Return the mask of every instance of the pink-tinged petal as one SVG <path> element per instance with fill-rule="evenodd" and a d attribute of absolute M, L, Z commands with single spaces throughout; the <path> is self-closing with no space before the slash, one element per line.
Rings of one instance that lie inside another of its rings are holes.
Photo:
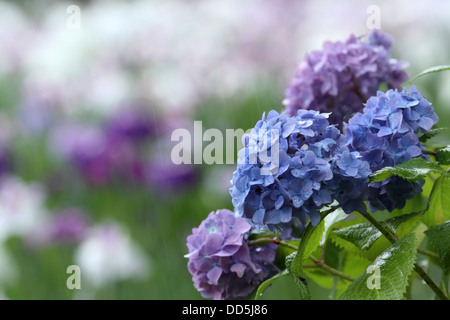
<path fill-rule="evenodd" d="M 216 253 L 215 252 L 215 256 L 220 257 L 228 257 L 233 255 L 239 250 L 240 246 L 241 245 L 230 245 L 223 247 L 223 249 Z"/>
<path fill-rule="evenodd" d="M 238 230 L 241 234 L 243 234 L 247 232 L 251 229 L 251 225 L 245 220 L 247 219 L 242 218 L 237 218 L 233 227 L 234 230 Z"/>
<path fill-rule="evenodd" d="M 209 271 L 208 270 L 207 276 L 209 283 L 213 285 L 217 285 L 221 275 L 222 275 L 222 270 L 221 268 L 216 266 L 217 267 L 215 267 Z"/>
<path fill-rule="evenodd" d="M 205 249 L 207 254 L 210 255 L 212 255 L 219 251 L 222 247 L 224 240 L 222 236 L 222 235 L 214 233 L 215 234 L 210 234 L 207 238 L 205 245 Z"/>
<path fill-rule="evenodd" d="M 238 276 L 240 279 L 244 274 L 246 269 L 246 265 L 245 265 L 241 263 L 235 263 L 230 269 L 231 272 L 235 272 Z"/>
<path fill-rule="evenodd" d="M 233 225 L 235 221 L 234 213 L 233 212 L 229 210 L 223 209 L 224 210 L 220 210 L 218 214 L 219 216 L 222 220 L 227 226 Z"/>

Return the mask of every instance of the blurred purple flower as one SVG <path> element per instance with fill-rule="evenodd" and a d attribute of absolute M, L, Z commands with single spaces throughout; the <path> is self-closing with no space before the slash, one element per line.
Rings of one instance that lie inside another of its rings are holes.
<path fill-rule="evenodd" d="M 153 136 L 156 132 L 156 121 L 149 110 L 141 108 L 127 108 L 115 114 L 108 122 L 106 126 L 109 135 L 116 136 L 134 141 L 143 141 Z"/>
<path fill-rule="evenodd" d="M 140 160 L 140 154 L 133 144 L 126 140 L 115 136 L 109 136 L 100 128 L 76 125 L 68 125 L 53 131 L 50 143 L 55 152 L 74 165 L 79 173 L 90 183 L 105 183 L 115 178 L 132 177 L 132 168 L 136 162 Z"/>
<path fill-rule="evenodd" d="M 0 175 L 2 175 L 11 171 L 12 167 L 12 161 L 10 153 L 6 148 L 0 148 Z"/>
<path fill-rule="evenodd" d="M 82 240 L 86 233 L 87 229 L 89 225 L 89 220 L 85 213 L 81 210 L 76 208 L 70 208 L 59 211 L 52 218 L 49 228 L 49 239 L 52 241 L 70 243 L 76 243 Z"/>
<path fill-rule="evenodd" d="M 193 184 L 196 179 L 196 175 L 193 166 L 181 164 L 182 165 L 176 165 L 170 161 L 164 161 L 158 159 L 150 162 L 144 169 L 145 178 L 151 186 L 160 191 L 165 191 L 182 188 Z"/>
<path fill-rule="evenodd" d="M 58 244 L 76 244 L 83 240 L 90 225 L 90 221 L 85 212 L 77 208 L 66 208 L 55 212 L 51 215 L 47 215 L 45 220 L 33 229 L 26 237 L 27 244 L 31 247 L 35 247 L 39 248 L 44 246 Z"/>

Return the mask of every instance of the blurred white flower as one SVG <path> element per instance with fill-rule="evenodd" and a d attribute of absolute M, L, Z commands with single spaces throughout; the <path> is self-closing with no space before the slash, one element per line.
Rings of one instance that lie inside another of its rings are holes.
<path fill-rule="evenodd" d="M 88 283 L 88 286 L 98 287 L 121 280 L 130 279 L 142 279 L 148 277 L 151 272 L 151 265 L 149 257 L 146 254 L 137 244 L 133 242 L 121 225 L 114 223 L 107 223 L 93 228 L 82 243 L 78 247 L 75 254 L 75 261 L 81 270 L 82 279 Z"/>
<path fill-rule="evenodd" d="M 65 3 L 53 3 L 46 10 L 44 20 L 28 23 L 12 24 L 12 30 L 4 35 L 17 34 L 22 29 L 26 31 L 27 41 L 23 41 L 24 37 L 11 38 L 12 44 L 7 47 L 27 46 L 22 50 L 18 50 L 16 60 L 20 67 L 27 104 L 35 96 L 41 99 L 45 97 L 45 105 L 58 105 L 65 115 L 76 115 L 80 112 L 87 111 L 99 114 L 108 114 L 116 109 L 118 105 L 137 99 L 145 101 L 153 108 L 188 111 L 212 96 L 227 96 L 244 93 L 257 82 L 264 80 L 284 85 L 284 78 L 279 78 L 280 74 L 292 75 L 298 60 L 298 47 L 301 40 L 299 30 L 303 15 L 301 8 L 305 5 L 295 0 L 249 0 L 244 2 L 237 0 L 195 1 L 188 3 L 182 0 L 166 1 L 139 1 L 128 3 L 101 1 L 92 2 L 83 6 L 81 29 L 76 31 L 65 29 Z M 14 5 L 8 5 L 17 15 L 22 14 Z"/>
<path fill-rule="evenodd" d="M 30 100 L 44 100 L 43 108 L 56 104 L 66 116 L 86 111 L 102 114 L 111 114 L 121 104 L 136 100 L 142 101 L 150 107 L 165 110 L 182 110 L 188 114 L 198 105 L 213 97 L 225 97 L 252 92 L 261 81 L 267 81 L 281 92 L 295 72 L 306 51 L 319 48 L 325 40 L 345 40 L 350 33 L 361 35 L 368 32 L 366 21 L 369 17 L 366 9 L 371 5 L 378 5 L 377 1 L 363 0 L 356 4 L 352 1 L 248 0 L 244 2 L 239 0 L 156 1 L 139 0 L 131 2 L 94 1 L 82 6 L 81 30 L 74 31 L 65 28 L 65 10 L 67 3 L 53 2 L 46 9 L 44 18 L 39 21 L 27 20 L 25 15 L 15 4 L 0 2 L 0 17 L 5 26 L 0 32 L 0 75 L 19 68 L 25 95 L 25 103 L 33 105 Z M 430 65 L 443 64 L 448 57 L 448 15 L 450 2 L 437 0 L 412 6 L 405 0 L 380 3 L 381 27 L 397 39 L 394 51 L 403 53 L 398 58 L 408 61 L 420 70 Z M 418 38 L 422 46 L 415 46 Z"/>
<path fill-rule="evenodd" d="M 5 239 L 13 235 L 22 236 L 26 235 L 43 223 L 45 221 L 47 213 L 44 203 L 45 198 L 43 190 L 38 184 L 32 183 L 26 183 L 14 176 L 5 176 L 0 181 L 0 242 Z"/>
<path fill-rule="evenodd" d="M 22 56 L 28 47 L 29 43 L 28 41 L 33 29 L 26 19 L 26 15 L 17 7 L 12 3 L 2 2 L 0 4 L 0 21 L 2 21 L 2 26 L 0 29 L 0 44 L 1 48 L 0 53 L 0 73 L 10 74 L 16 72 L 18 67 L 20 66 Z"/>

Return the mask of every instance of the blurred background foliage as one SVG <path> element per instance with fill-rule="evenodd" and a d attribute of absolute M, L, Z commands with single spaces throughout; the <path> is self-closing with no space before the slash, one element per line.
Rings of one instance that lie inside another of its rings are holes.
<path fill-rule="evenodd" d="M 220 208 L 233 209 L 227 188 L 235 165 L 171 165 L 170 153 L 174 144 L 169 137 L 175 128 L 192 128 L 194 119 L 203 121 L 203 129 L 250 129 L 264 113 L 272 109 L 282 110 L 283 93 L 305 53 L 318 49 L 325 40 L 345 40 L 350 34 L 367 35 L 368 5 L 378 5 L 381 13 L 381 27 L 396 38 L 392 56 L 410 63 L 408 70 L 411 76 L 430 66 L 449 63 L 450 59 L 450 2 L 437 0 L 411 5 L 409 1 L 339 1 L 251 0 L 243 2 L 235 0 L 107 1 L 0 1 L 0 180 L 0 298 L 19 299 L 196 299 L 201 296 L 193 287 L 191 277 L 186 267 L 186 237 L 210 212 Z M 414 82 L 427 99 L 433 103 L 444 127 L 449 120 L 450 72 L 426 76 Z M 280 280 L 264 295 L 266 299 L 296 299 L 295 287 L 287 280 Z M 80 265 L 82 273 L 81 291 L 66 288 L 67 267 L 74 264 Z M 81 29 L 68 30 L 66 7 L 74 4 L 81 8 Z M 310 282 L 312 297 L 328 299 L 328 290 Z M 417 298 L 429 299 L 433 294 L 417 280 Z M 423 197 L 409 202 L 413 206 L 424 205 L 427 188 Z"/>

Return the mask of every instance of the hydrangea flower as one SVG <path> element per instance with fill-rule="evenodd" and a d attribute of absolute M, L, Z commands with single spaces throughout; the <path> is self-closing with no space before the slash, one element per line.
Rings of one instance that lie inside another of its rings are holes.
<path fill-rule="evenodd" d="M 188 269 L 193 277 L 194 286 L 205 298 L 222 299 L 230 299 L 245 298 L 262 282 L 268 277 L 277 271 L 273 263 L 275 257 L 276 245 L 272 244 L 262 247 L 248 247 L 247 237 L 252 228 L 244 218 L 235 217 L 233 212 L 223 209 L 216 212 L 211 212 L 198 228 L 194 228 L 192 233 L 187 239 L 187 245 L 189 252 L 185 257 L 189 258 Z"/>
<path fill-rule="evenodd" d="M 380 91 L 368 100 L 362 113 L 356 113 L 345 126 L 345 134 L 348 140 L 350 150 L 359 152 L 364 160 L 368 161 L 373 172 L 387 166 L 395 166 L 413 158 L 422 157 L 422 146 L 419 140 L 419 134 L 429 130 L 438 122 L 438 118 L 430 102 L 423 98 L 416 88 L 412 86 L 409 95 L 405 88 L 400 92 L 396 90 L 390 90 L 385 93 Z M 410 182 L 398 177 L 392 177 L 384 181 L 371 183 L 369 190 L 369 203 L 371 210 L 386 210 L 390 211 L 405 206 L 405 201 L 421 191 L 422 182 Z"/>
<path fill-rule="evenodd" d="M 378 30 L 374 30 L 370 34 L 367 42 L 353 35 L 344 42 L 326 42 L 321 50 L 311 52 L 301 64 L 289 87 L 285 92 L 285 98 L 283 102 L 290 115 L 295 115 L 298 109 L 310 109 L 322 112 L 331 112 L 330 121 L 335 124 L 341 124 L 363 108 L 363 103 L 369 97 L 376 94 L 380 84 L 384 83 L 390 88 L 399 88 L 408 77 L 407 73 L 402 70 L 408 64 L 391 58 L 390 52 L 393 42 L 393 37 Z"/>
<path fill-rule="evenodd" d="M 348 150 L 346 139 L 334 125 L 330 125 L 327 119 L 328 114 L 322 114 L 316 111 L 299 110 L 296 117 L 289 118 L 286 113 L 280 114 L 274 111 L 263 117 L 245 138 L 244 147 L 239 153 L 238 169 L 234 172 L 230 192 L 236 214 L 249 220 L 253 226 L 266 226 L 272 230 L 289 223 L 295 216 L 305 225 L 308 217 L 315 227 L 320 221 L 319 209 L 337 199 L 347 214 L 364 206 L 365 187 L 368 182 L 368 176 L 371 172 L 368 163 L 360 159 L 359 152 Z M 270 154 L 270 159 L 279 161 L 269 161 L 259 155 L 263 151 Z"/>

